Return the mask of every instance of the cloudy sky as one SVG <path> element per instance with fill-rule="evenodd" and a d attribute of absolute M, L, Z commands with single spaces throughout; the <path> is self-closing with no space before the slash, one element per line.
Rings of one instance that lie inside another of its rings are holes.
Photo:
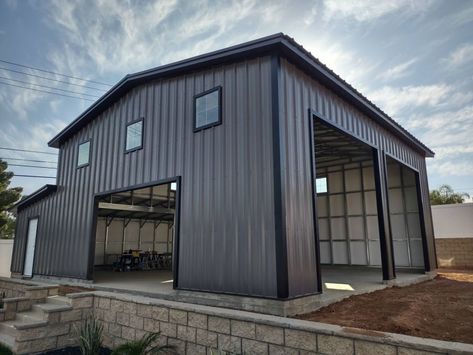
<path fill-rule="evenodd" d="M 57 152 L 47 147 L 47 141 L 88 107 L 108 86 L 98 83 L 113 84 L 126 74 L 171 62 L 278 32 L 284 32 L 292 37 L 379 106 L 437 153 L 435 158 L 427 160 L 431 189 L 447 182 L 457 190 L 473 193 L 473 1 L 397 0 L 388 1 L 370 0 L 281 1 L 247 0 L 237 2 L 201 0 L 127 1 L 112 0 L 82 1 L 28 1 L 0 0 L 0 147 Z M 55 161 L 57 156 L 41 154 L 0 150 L 0 157 L 48 161 Z M 54 183 L 54 179 L 14 177 L 14 184 L 23 186 L 28 194 L 46 183 Z M 16 174 L 55 176 L 55 169 L 39 169 L 10 166 Z M 5 61 L 96 81 L 88 82 L 13 65 Z M 54 163 L 15 161 L 9 163 L 50 166 Z M 25 89 L 18 86 L 59 93 L 68 97 Z M 40 76 L 60 81 L 47 80 Z"/>

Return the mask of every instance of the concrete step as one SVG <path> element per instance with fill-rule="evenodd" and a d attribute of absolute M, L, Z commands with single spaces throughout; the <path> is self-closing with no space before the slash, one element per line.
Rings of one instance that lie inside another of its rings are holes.
<path fill-rule="evenodd" d="M 15 338 L 12 336 L 8 334 L 4 334 L 3 332 L 0 332 L 0 343 L 7 346 L 8 348 L 13 349 L 15 348 Z"/>
<path fill-rule="evenodd" d="M 46 298 L 46 302 L 47 304 L 64 305 L 71 305 L 71 299 L 67 297 L 57 295 L 55 296 L 48 296 L 50 297 Z"/>
<path fill-rule="evenodd" d="M 38 304 L 36 304 L 32 306 L 32 310 L 38 313 L 51 313 L 58 312 L 67 311 L 72 309 L 72 306 L 68 304 L 62 304 L 56 301 L 55 301 L 51 303 L 50 302 Z"/>
<path fill-rule="evenodd" d="M 0 323 L 0 334 L 5 334 L 10 336 L 15 337 L 19 334 L 19 331 L 32 329 L 47 326 L 48 322 L 43 320 L 23 319 L 16 319 L 12 321 L 8 321 Z"/>
<path fill-rule="evenodd" d="M 36 311 L 24 311 L 26 312 L 21 312 L 16 314 L 16 321 L 28 323 L 32 322 L 41 321 L 46 321 L 45 316 L 42 312 Z"/>

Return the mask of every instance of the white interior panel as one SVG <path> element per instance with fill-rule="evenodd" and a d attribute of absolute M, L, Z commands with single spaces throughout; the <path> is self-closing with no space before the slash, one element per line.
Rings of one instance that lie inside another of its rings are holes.
<path fill-rule="evenodd" d="M 381 259 L 380 246 L 379 241 L 369 241 L 370 261 L 370 265 L 375 266 L 380 266 L 381 264 Z"/>
<path fill-rule="evenodd" d="M 373 167 L 364 167 L 363 170 L 363 181 L 364 189 L 375 189 L 375 187 L 374 172 Z"/>
<path fill-rule="evenodd" d="M 328 189 L 329 193 L 335 193 L 342 192 L 343 190 L 343 179 L 342 172 L 333 172 L 328 174 Z"/>
<path fill-rule="evenodd" d="M 346 191 L 360 191 L 361 189 L 361 183 L 360 170 L 358 169 L 351 169 L 345 171 L 345 181 Z"/>
<path fill-rule="evenodd" d="M 348 252 L 347 243 L 342 241 L 342 242 L 333 241 L 333 263 L 336 264 L 348 264 Z"/>
<path fill-rule="evenodd" d="M 417 195 L 416 188 L 414 187 L 408 187 L 406 188 L 405 188 L 406 208 L 407 212 L 418 212 Z"/>
<path fill-rule="evenodd" d="M 410 238 L 421 238 L 420 222 L 419 215 L 418 213 L 408 213 L 407 217 L 408 221 L 408 229 Z"/>
<path fill-rule="evenodd" d="M 400 165 L 398 164 L 388 164 L 388 186 L 391 187 L 397 187 L 401 185 L 401 180 Z"/>
<path fill-rule="evenodd" d="M 350 243 L 351 263 L 354 265 L 367 265 L 368 263 L 366 255 L 366 243 L 363 241 L 351 241 Z"/>
<path fill-rule="evenodd" d="M 348 215 L 360 215 L 363 213 L 362 202 L 362 197 L 361 192 L 356 192 L 354 193 L 349 193 L 345 196 L 347 196 L 347 209 Z"/>
<path fill-rule="evenodd" d="M 366 217 L 367 227 L 367 231 L 368 239 L 379 239 L 379 235 L 378 218 L 377 216 L 368 216 Z"/>
<path fill-rule="evenodd" d="M 400 266 L 405 267 L 409 266 L 408 250 L 407 245 L 407 241 L 403 241 L 395 240 L 393 241 L 394 255 L 396 266 Z"/>
<path fill-rule="evenodd" d="M 349 238 L 352 239 L 363 239 L 365 238 L 365 234 L 363 222 L 363 217 L 350 217 L 348 218 Z"/>
<path fill-rule="evenodd" d="M 400 214 L 402 215 L 391 215 L 391 229 L 393 237 L 394 240 L 405 239 L 407 239 L 406 228 L 404 217 L 404 215 Z"/>
<path fill-rule="evenodd" d="M 346 239 L 347 235 L 345 225 L 345 218 L 343 217 L 341 218 L 332 218 L 330 219 L 331 227 L 332 239 Z"/>
<path fill-rule="evenodd" d="M 344 201 L 344 195 L 340 194 L 341 195 L 333 195 L 329 197 L 330 203 L 330 213 L 331 217 L 338 216 L 344 216 L 345 214 Z"/>
<path fill-rule="evenodd" d="M 377 214 L 376 192 L 374 191 L 366 191 L 365 194 L 365 210 L 367 214 Z"/>
<path fill-rule="evenodd" d="M 320 244 L 320 255 L 321 261 L 319 261 L 323 264 L 329 264 L 331 263 L 331 259 L 330 254 L 331 256 L 330 246 L 330 242 L 325 241 L 321 241 Z"/>
<path fill-rule="evenodd" d="M 404 209 L 403 206 L 403 202 L 402 189 L 400 188 L 393 188 L 389 189 L 389 203 L 390 213 L 402 213 Z"/>
<path fill-rule="evenodd" d="M 317 213 L 318 217 L 324 217 L 328 216 L 327 205 L 327 196 L 323 195 L 317 195 Z"/>
<path fill-rule="evenodd" d="M 330 239 L 329 230 L 329 225 L 328 222 L 330 221 L 326 218 L 320 218 L 319 217 L 318 222 L 319 240 L 328 240 Z"/>
<path fill-rule="evenodd" d="M 417 239 L 415 240 L 411 240 L 410 243 L 411 258 L 412 266 L 417 267 L 423 268 L 424 266 L 423 248 L 421 239 Z"/>

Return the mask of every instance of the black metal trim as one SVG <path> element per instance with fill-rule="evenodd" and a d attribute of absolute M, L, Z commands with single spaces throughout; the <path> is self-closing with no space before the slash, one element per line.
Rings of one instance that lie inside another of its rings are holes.
<path fill-rule="evenodd" d="M 424 204 L 422 196 L 420 178 L 420 173 L 415 171 L 415 182 L 416 186 L 418 210 L 419 218 L 421 233 L 423 250 L 424 264 L 424 269 L 427 273 L 432 270 L 430 260 L 428 244 L 426 230 L 424 210 Z"/>
<path fill-rule="evenodd" d="M 178 282 L 179 280 L 179 275 L 178 271 L 179 265 L 179 260 L 180 240 L 179 236 L 180 230 L 180 223 L 181 191 L 181 178 L 182 177 L 178 176 L 175 181 L 176 185 L 175 198 L 175 215 L 174 217 L 176 222 L 174 224 L 173 249 L 172 261 L 173 281 L 173 288 L 178 290 L 179 286 Z"/>
<path fill-rule="evenodd" d="M 77 144 L 77 162 L 76 169 L 78 169 L 89 166 L 90 165 L 91 157 L 92 139 L 93 138 L 89 138 L 89 139 L 83 141 Z M 88 159 L 86 163 L 82 164 L 79 165 L 78 163 L 80 151 L 80 146 L 87 143 L 89 143 L 88 155 Z"/>
<path fill-rule="evenodd" d="M 385 155 L 390 158 L 403 165 L 417 173 L 419 173 L 419 169 L 418 169 L 412 165 L 404 161 L 392 154 L 387 152 L 385 152 Z"/>
<path fill-rule="evenodd" d="M 193 131 L 194 133 L 216 126 L 221 125 L 223 121 L 222 116 L 222 86 L 218 86 L 193 96 Z M 214 92 L 218 90 L 218 121 L 214 122 L 201 126 L 197 127 L 197 121 L 196 102 L 198 98 L 205 96 Z"/>
<path fill-rule="evenodd" d="M 37 215 L 31 216 L 27 218 L 27 224 L 25 240 L 25 244 L 23 250 L 24 255 L 23 256 L 23 262 L 21 270 L 21 274 L 22 278 L 26 279 L 30 279 L 33 277 L 34 273 L 34 262 L 36 258 L 36 246 L 35 248 L 33 256 L 32 267 L 32 275 L 30 276 L 26 276 L 24 275 L 26 259 L 27 255 L 28 237 L 30 225 L 30 221 L 36 219 L 38 220 L 37 225 L 37 227 L 35 239 L 35 244 L 38 237 L 39 228 L 40 224 L 40 216 L 39 214 Z"/>
<path fill-rule="evenodd" d="M 287 259 L 287 238 L 285 224 L 285 215 L 284 205 L 281 162 L 282 158 L 281 149 L 279 99 L 279 77 L 280 63 L 279 58 L 275 54 L 271 58 L 271 82 L 272 122 L 273 144 L 273 166 L 274 204 L 275 236 L 276 266 L 277 290 L 277 298 L 289 298 L 288 262 Z"/>
<path fill-rule="evenodd" d="M 127 123 L 125 127 L 125 142 L 124 153 L 126 154 L 130 153 L 143 149 L 144 143 L 144 117 L 140 117 L 140 118 L 134 120 Z M 129 149 L 127 149 L 128 130 L 129 126 L 141 122 L 142 122 L 140 145 Z"/>
<path fill-rule="evenodd" d="M 379 233 L 383 279 L 384 280 L 390 280 L 396 277 L 395 271 L 393 250 L 391 226 L 390 225 L 390 219 L 388 195 L 385 156 L 382 150 L 375 148 L 372 149 L 373 155 L 374 173 L 376 192 L 376 197 Z M 388 249 L 388 241 L 390 247 Z"/>
<path fill-rule="evenodd" d="M 316 184 L 316 177 L 315 154 L 314 121 L 316 117 L 309 108 L 308 112 L 309 114 L 309 139 L 311 152 L 310 153 L 311 175 L 312 199 L 312 210 L 314 231 L 315 245 L 316 265 L 317 285 L 317 289 L 319 293 L 323 292 L 322 278 L 320 248 L 320 235 L 318 225 L 317 199 Z M 328 178 L 327 180 L 327 193 L 328 191 Z"/>

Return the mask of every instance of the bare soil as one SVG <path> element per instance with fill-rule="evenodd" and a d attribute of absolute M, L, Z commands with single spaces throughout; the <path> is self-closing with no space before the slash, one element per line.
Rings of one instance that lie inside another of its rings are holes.
<path fill-rule="evenodd" d="M 93 288 L 89 288 L 77 286 L 67 285 L 60 285 L 58 292 L 59 295 L 61 296 L 65 296 L 66 294 L 73 293 L 87 292 L 94 291 L 94 289 Z"/>
<path fill-rule="evenodd" d="M 434 280 L 406 287 L 393 287 L 366 294 L 352 296 L 337 303 L 332 304 L 317 311 L 299 316 L 296 318 L 349 327 L 396 333 L 428 338 L 469 343 L 473 343 L 473 271 L 458 271 L 442 270 Z"/>

